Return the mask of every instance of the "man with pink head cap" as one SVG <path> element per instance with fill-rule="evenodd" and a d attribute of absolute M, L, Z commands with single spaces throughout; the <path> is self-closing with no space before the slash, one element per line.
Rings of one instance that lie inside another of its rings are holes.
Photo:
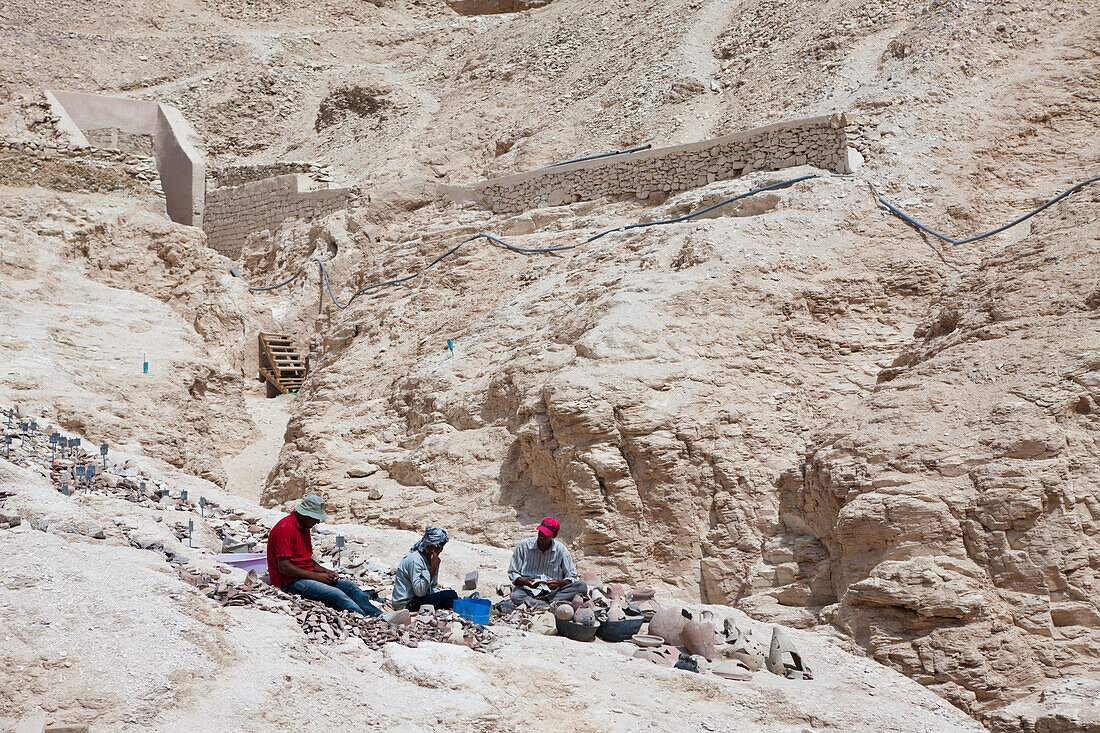
<path fill-rule="evenodd" d="M 572 600 L 574 596 L 587 593 L 587 585 L 580 581 L 569 552 L 562 543 L 554 539 L 560 530 L 559 521 L 547 516 L 539 525 L 536 536 L 521 540 L 514 551 L 507 574 L 515 586 L 510 599 L 517 606 L 524 604 L 534 607 L 546 607 L 550 604 Z"/>

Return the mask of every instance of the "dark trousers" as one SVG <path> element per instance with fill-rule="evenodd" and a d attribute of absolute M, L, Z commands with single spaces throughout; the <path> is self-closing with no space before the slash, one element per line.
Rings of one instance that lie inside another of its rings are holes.
<path fill-rule="evenodd" d="M 430 605 L 437 609 L 452 609 L 454 601 L 458 598 L 457 592 L 453 590 L 444 590 L 417 597 L 414 596 L 407 605 L 407 608 L 412 611 L 418 611 L 422 605 Z"/>
<path fill-rule="evenodd" d="M 515 587 L 510 597 L 513 604 L 517 607 L 524 604 L 536 608 L 545 608 L 555 603 L 571 601 L 577 595 L 586 595 L 588 591 L 587 583 L 577 580 L 551 592 L 547 595 L 539 597 L 534 596 L 528 587 Z"/>

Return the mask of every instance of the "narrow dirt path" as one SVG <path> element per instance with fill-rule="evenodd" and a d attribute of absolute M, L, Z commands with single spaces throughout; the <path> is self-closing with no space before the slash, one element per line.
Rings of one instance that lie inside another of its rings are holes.
<path fill-rule="evenodd" d="M 226 491 L 257 503 L 268 474 L 275 465 L 284 442 L 284 436 L 294 398 L 291 394 L 271 399 L 257 395 L 245 397 L 245 402 L 262 437 L 237 454 L 223 459 L 223 465 L 228 477 Z"/>
<path fill-rule="evenodd" d="M 711 95 L 710 83 L 720 71 L 720 65 L 714 54 L 714 46 L 720 34 L 728 25 L 731 19 L 740 8 L 742 3 L 717 0 L 700 9 L 686 30 L 681 47 L 681 63 L 686 74 L 704 84 L 706 90 L 698 99 L 693 115 L 686 117 L 681 133 L 685 139 L 701 139 L 713 136 L 712 119 L 718 116 L 724 98 Z"/>

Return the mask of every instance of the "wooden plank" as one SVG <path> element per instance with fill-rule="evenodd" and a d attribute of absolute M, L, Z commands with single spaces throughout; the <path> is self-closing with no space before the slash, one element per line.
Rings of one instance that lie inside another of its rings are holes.
<path fill-rule="evenodd" d="M 287 390 L 279 381 L 276 377 L 266 370 L 260 367 L 260 374 L 273 386 L 282 394 L 286 394 Z"/>
<path fill-rule="evenodd" d="M 279 370 L 275 356 L 267 342 L 266 338 L 261 338 L 261 341 L 264 345 L 265 351 L 270 365 L 271 365 L 277 379 Z"/>
<path fill-rule="evenodd" d="M 270 334 L 261 332 L 259 341 L 262 347 L 262 355 L 271 369 L 260 367 L 260 374 L 266 380 L 281 394 L 297 391 L 305 377 L 307 372 L 304 361 L 298 349 L 291 342 L 290 337 L 282 334 Z"/>

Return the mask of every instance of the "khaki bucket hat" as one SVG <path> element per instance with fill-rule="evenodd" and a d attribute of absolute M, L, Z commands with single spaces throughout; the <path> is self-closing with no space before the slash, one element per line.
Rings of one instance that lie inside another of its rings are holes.
<path fill-rule="evenodd" d="M 297 513 L 323 522 L 327 520 L 327 515 L 325 509 L 325 503 L 324 499 L 317 495 L 307 495 L 303 499 L 293 510 Z"/>

